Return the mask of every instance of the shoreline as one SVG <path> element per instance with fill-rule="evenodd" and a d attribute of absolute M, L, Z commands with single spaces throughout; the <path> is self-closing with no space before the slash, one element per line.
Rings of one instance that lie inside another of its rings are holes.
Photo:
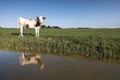
<path fill-rule="evenodd" d="M 49 32 L 47 32 L 47 36 L 46 37 L 45 35 L 46 33 L 42 35 L 43 36 L 39 38 L 35 38 L 33 32 L 34 34 L 33 30 L 28 30 L 32 32 L 33 33 L 23 33 L 26 34 L 23 38 L 16 36 L 18 35 L 18 31 L 15 30 L 17 29 L 3 29 L 3 32 L 7 31 L 4 35 L 3 33 L 1 34 L 0 32 L 0 48 L 5 48 L 17 50 L 30 51 L 43 51 L 55 54 L 70 55 L 78 55 L 90 58 L 94 58 L 103 59 L 103 58 L 110 59 L 120 59 L 120 38 L 115 38 L 109 37 L 111 38 L 106 38 L 95 35 L 81 36 L 79 36 L 80 32 L 77 33 L 75 37 L 70 35 L 69 34 L 69 30 L 67 35 L 67 32 L 66 34 L 64 33 L 62 37 L 60 34 L 58 34 L 52 33 L 55 35 L 53 35 L 48 36 L 49 34 Z M 12 31 L 17 31 L 13 34 L 12 35 Z M 62 29 L 58 30 L 57 31 L 62 31 Z M 84 29 L 87 30 L 89 32 L 90 30 L 88 29 Z M 77 29 L 74 31 L 78 30 L 79 32 L 79 29 Z M 51 29 L 47 30 L 50 31 L 51 31 Z M 56 31 L 55 29 L 53 30 Z M 118 29 L 119 30 L 120 32 L 120 29 Z M 8 36 L 6 35 L 9 34 Z M 67 28 L 66 30 L 68 30 Z M 45 33 L 45 30 L 44 31 Z"/>

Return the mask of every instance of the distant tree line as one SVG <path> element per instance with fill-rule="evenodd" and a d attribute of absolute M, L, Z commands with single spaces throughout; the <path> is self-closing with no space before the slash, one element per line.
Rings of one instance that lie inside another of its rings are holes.
<path fill-rule="evenodd" d="M 40 26 L 43 28 L 41 29 L 61 29 L 61 27 L 57 26 L 53 26 L 47 25 L 49 26 L 44 25 Z"/>

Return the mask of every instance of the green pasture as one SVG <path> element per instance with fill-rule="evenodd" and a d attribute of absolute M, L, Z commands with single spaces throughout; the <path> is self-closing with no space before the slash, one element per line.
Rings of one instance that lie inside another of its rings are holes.
<path fill-rule="evenodd" d="M 66 55 L 79 55 L 91 58 L 98 58 L 102 59 L 105 58 L 120 59 L 120 29 L 41 29 L 40 32 L 40 37 L 38 38 L 35 37 L 35 34 L 34 29 L 24 29 L 24 37 L 19 37 L 19 30 L 17 29 L 9 28 L 11 29 L 5 28 L 0 28 L 0 48 L 2 49 L 6 48 L 8 49 L 12 49 L 22 51 L 44 51 L 55 54 Z"/>

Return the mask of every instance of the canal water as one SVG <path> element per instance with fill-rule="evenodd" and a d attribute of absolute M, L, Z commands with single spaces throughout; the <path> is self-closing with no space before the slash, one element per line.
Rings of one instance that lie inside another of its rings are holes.
<path fill-rule="evenodd" d="M 19 52 L 13 52 L 0 50 L 0 80 L 120 80 L 120 64 L 104 63 L 102 63 L 98 61 L 80 60 L 73 58 L 75 59 L 71 58 L 51 55 L 48 55 L 34 54 Z"/>

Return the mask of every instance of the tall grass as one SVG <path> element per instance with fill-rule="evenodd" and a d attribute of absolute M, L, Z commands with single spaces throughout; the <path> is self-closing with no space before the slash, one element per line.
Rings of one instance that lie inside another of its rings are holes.
<path fill-rule="evenodd" d="M 105 58 L 120 59 L 120 38 L 119 33 L 120 35 L 120 29 L 42 29 L 40 32 L 40 38 L 35 38 L 34 29 L 25 29 L 24 32 L 24 38 L 18 37 L 19 31 L 16 29 L 5 29 L 1 28 L 0 31 L 0 48 L 5 48 L 17 50 L 32 51 L 45 51 L 56 54 L 69 55 L 80 55 L 85 56 L 91 58 L 97 58 L 101 59 Z"/>

